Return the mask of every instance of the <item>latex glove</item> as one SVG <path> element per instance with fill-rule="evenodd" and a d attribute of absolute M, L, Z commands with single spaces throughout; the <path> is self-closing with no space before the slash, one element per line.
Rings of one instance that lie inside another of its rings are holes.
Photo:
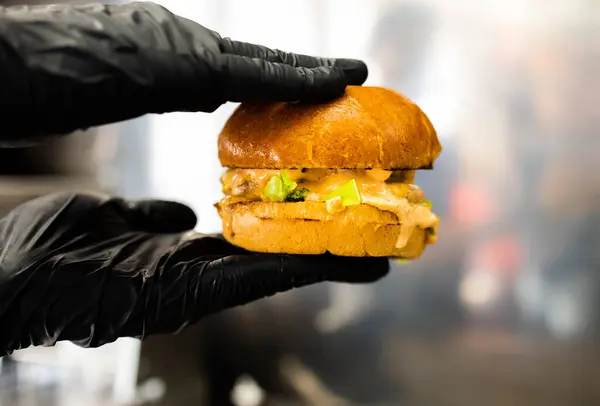
<path fill-rule="evenodd" d="M 364 63 L 356 60 L 323 58 L 292 54 L 222 38 L 219 34 L 185 18 L 178 17 L 159 5 L 144 2 L 121 5 L 59 5 L 32 7 L 0 8 L 0 104 L 3 114 L 0 142 L 9 146 L 26 145 L 37 141 L 38 136 L 68 133 L 93 126 L 130 119 L 148 113 L 161 113 L 177 111 L 194 111 L 211 112 L 227 101 L 238 102 L 253 100 L 296 101 L 322 101 L 340 96 L 347 85 L 361 85 L 369 74 Z"/>
<path fill-rule="evenodd" d="M 195 226 L 196 218 L 191 209 L 178 203 L 159 201 L 132 202 L 97 194 L 62 193 L 39 198 L 19 206 L 0 222 L 0 355 L 32 345 L 50 346 L 61 340 L 69 340 L 85 347 L 96 347 L 125 336 L 143 338 L 151 334 L 175 332 L 207 315 L 294 288 L 325 281 L 358 282 L 373 282 L 388 273 L 388 260 L 380 258 L 348 258 L 329 256 L 300 256 L 253 254 L 231 245 L 218 236 L 209 236 L 187 231 Z"/>

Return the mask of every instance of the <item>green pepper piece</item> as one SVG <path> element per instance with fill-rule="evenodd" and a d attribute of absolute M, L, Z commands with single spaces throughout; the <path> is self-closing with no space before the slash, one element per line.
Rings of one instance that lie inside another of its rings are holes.
<path fill-rule="evenodd" d="M 285 199 L 286 195 L 284 188 L 283 182 L 282 178 L 278 175 L 273 175 L 269 180 L 263 190 L 263 194 L 270 200 L 276 202 L 281 202 Z"/>
<path fill-rule="evenodd" d="M 348 206 L 357 205 L 361 204 L 361 200 L 360 193 L 357 186 L 355 178 L 353 179 L 338 188 L 325 197 L 325 200 L 327 200 L 338 197 L 342 198 L 342 204 L 344 207 Z"/>

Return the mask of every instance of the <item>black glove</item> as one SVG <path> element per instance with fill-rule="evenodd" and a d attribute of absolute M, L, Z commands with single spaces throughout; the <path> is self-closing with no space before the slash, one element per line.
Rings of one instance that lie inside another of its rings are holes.
<path fill-rule="evenodd" d="M 285 53 L 260 46 L 233 41 L 189 20 L 174 15 L 161 6 L 151 3 L 133 3 L 124 5 L 89 5 L 81 6 L 59 5 L 36 7 L 0 8 L 0 104 L 3 114 L 0 141 L 9 146 L 16 146 L 36 141 L 34 137 L 69 133 L 75 130 L 129 119 L 148 113 L 162 113 L 176 111 L 196 111 L 211 112 L 227 101 L 271 100 L 280 101 L 320 101 L 340 96 L 347 85 L 361 85 L 367 78 L 367 69 L 364 63 L 356 60 L 321 58 Z"/>
<path fill-rule="evenodd" d="M 173 202 L 151 201 L 130 202 L 97 194 L 62 193 L 39 198 L 19 206 L 0 222 L 0 355 L 32 345 L 52 345 L 61 340 L 69 340 L 86 347 L 96 347 L 125 336 L 144 338 L 150 334 L 176 332 L 206 315 L 294 288 L 325 281 L 372 282 L 388 273 L 388 260 L 381 258 L 348 258 L 329 256 L 300 256 L 253 254 L 231 245 L 218 236 L 201 235 L 190 230 L 195 226 L 196 217 L 189 207 Z"/>

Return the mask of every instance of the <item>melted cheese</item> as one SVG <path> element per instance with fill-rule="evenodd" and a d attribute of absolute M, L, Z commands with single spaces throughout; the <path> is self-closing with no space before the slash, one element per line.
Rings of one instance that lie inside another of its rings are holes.
<path fill-rule="evenodd" d="M 396 244 L 397 249 L 405 247 L 416 227 L 425 229 L 430 228 L 434 231 L 428 234 L 427 244 L 435 242 L 435 234 L 438 222 L 437 216 L 424 204 L 425 196 L 421 189 L 414 185 L 414 171 L 394 172 L 377 169 L 371 170 L 351 170 L 309 169 L 307 170 L 286 170 L 290 178 L 297 183 L 299 188 L 305 188 L 310 191 L 304 200 L 311 201 L 323 201 L 327 195 L 352 179 L 356 181 L 362 203 L 396 214 L 401 224 L 401 231 Z M 241 201 L 267 201 L 262 192 L 266 184 L 271 177 L 281 172 L 277 170 L 232 169 L 227 171 L 222 177 L 223 191 L 227 196 L 228 202 Z M 341 203 L 341 199 L 331 199 L 326 202 L 327 211 L 333 214 L 345 210 Z"/>
<path fill-rule="evenodd" d="M 341 197 L 337 196 L 330 199 L 326 200 L 326 209 L 328 213 L 333 214 L 341 212 L 345 210 L 345 207 L 343 206 L 343 202 Z"/>

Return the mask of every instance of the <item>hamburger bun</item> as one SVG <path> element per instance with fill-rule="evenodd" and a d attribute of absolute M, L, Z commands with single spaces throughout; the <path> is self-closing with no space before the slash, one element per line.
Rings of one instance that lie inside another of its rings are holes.
<path fill-rule="evenodd" d="M 373 206 L 363 205 L 353 206 L 340 213 L 332 214 L 328 213 L 323 202 L 276 203 L 253 202 L 227 205 L 216 204 L 223 221 L 223 235 L 230 243 L 250 251 L 268 253 L 304 254 L 311 255 L 329 253 L 340 256 L 361 257 L 367 256 L 388 257 L 399 257 L 409 259 L 418 258 L 426 245 L 425 229 L 415 229 L 404 248 L 394 248 L 401 231 L 401 226 L 396 216 L 392 213 L 379 210 Z"/>
<path fill-rule="evenodd" d="M 289 103 L 243 103 L 237 108 L 220 133 L 218 142 L 219 158 L 223 166 L 233 168 L 280 169 L 301 168 L 380 169 L 430 169 L 442 150 L 435 130 L 428 118 L 417 105 L 402 95 L 391 90 L 378 87 L 349 86 L 343 96 L 327 104 L 312 105 Z"/>

